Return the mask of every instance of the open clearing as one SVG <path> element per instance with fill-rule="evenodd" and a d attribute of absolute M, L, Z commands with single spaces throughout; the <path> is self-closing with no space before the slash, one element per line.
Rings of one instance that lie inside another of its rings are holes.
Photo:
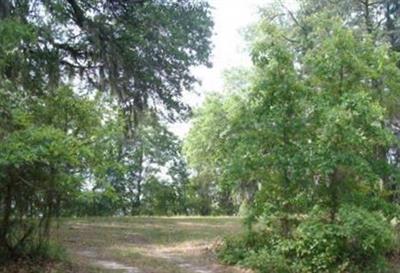
<path fill-rule="evenodd" d="M 108 218 L 91 218 L 68 220 L 64 220 L 60 226 L 54 233 L 54 238 L 66 247 L 71 261 L 71 272 L 82 273 L 109 273 L 113 272 L 122 273 L 237 273 L 246 271 L 236 268 L 223 266 L 218 263 L 212 250 L 219 243 L 224 236 L 241 232 L 240 218 L 230 217 L 135 217 Z"/>

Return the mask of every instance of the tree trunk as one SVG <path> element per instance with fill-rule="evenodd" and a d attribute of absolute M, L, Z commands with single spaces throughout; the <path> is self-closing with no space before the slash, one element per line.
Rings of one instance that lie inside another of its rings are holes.
<path fill-rule="evenodd" d="M 336 215 L 338 211 L 339 207 L 339 188 L 341 181 L 342 178 L 340 174 L 340 171 L 336 168 L 330 177 L 329 193 L 330 197 L 330 221 L 333 223 L 336 219 Z"/>
<path fill-rule="evenodd" d="M 0 3 L 0 20 L 4 20 L 6 18 L 10 15 L 11 8 L 11 4 L 9 0 L 1 0 Z"/>
<path fill-rule="evenodd" d="M 4 200 L 3 207 L 3 212 L 4 212 L 0 227 L 0 246 L 4 246 L 9 247 L 8 240 L 7 242 L 7 237 L 10 227 L 10 220 L 12 212 L 12 188 L 10 184 L 10 183 L 6 185 L 6 187 Z"/>
<path fill-rule="evenodd" d="M 138 160 L 139 169 L 137 171 L 136 190 L 136 198 L 134 202 L 134 206 L 136 211 L 138 212 L 140 211 L 141 203 L 142 186 L 143 178 L 143 150 L 141 142 L 140 145 L 140 152 Z"/>

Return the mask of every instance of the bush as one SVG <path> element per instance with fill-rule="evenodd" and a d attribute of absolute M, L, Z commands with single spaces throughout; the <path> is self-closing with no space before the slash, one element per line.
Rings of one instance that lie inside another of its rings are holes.
<path fill-rule="evenodd" d="M 345 237 L 345 244 L 347 257 L 355 268 L 356 272 L 382 272 L 382 269 L 385 268 L 385 255 L 395 249 L 395 234 L 394 230 L 382 214 L 374 212 L 369 212 L 361 208 L 349 207 L 343 207 L 339 213 L 339 224 Z"/>
<path fill-rule="evenodd" d="M 272 239 L 271 233 L 266 231 L 258 232 L 251 231 L 243 234 L 230 237 L 225 239 L 224 244 L 217 250 L 217 254 L 220 260 L 227 264 L 233 265 L 235 264 L 239 264 L 249 257 L 253 254 L 264 248 L 271 243 Z"/>
<path fill-rule="evenodd" d="M 339 271 L 334 271 L 334 269 L 338 269 L 342 263 L 342 257 L 344 248 L 343 243 L 343 233 L 338 225 L 325 222 L 318 218 L 314 219 L 313 218 L 305 221 L 298 227 L 289 248 L 289 252 L 293 255 L 293 266 L 297 272 L 341 272 Z"/>
<path fill-rule="evenodd" d="M 30 256 L 37 259 L 47 260 L 54 261 L 61 261 L 66 260 L 67 256 L 67 254 L 64 248 L 60 245 L 56 243 L 51 241 L 46 242 L 32 248 L 29 252 Z"/>
<path fill-rule="evenodd" d="M 254 252 L 245 259 L 242 264 L 246 266 L 256 270 L 261 273 L 294 273 L 288 261 L 287 257 L 286 257 L 280 253 L 275 251 L 271 251 L 267 249 L 262 249 L 258 252 Z"/>
<path fill-rule="evenodd" d="M 293 244 L 297 262 L 294 264 L 304 272 L 369 272 L 373 273 L 384 272 L 386 268 L 385 261 L 385 255 L 393 249 L 395 240 L 394 231 L 388 222 L 381 214 L 374 212 L 370 212 L 361 208 L 350 206 L 346 206 L 339 209 L 338 218 L 335 223 L 329 223 L 323 217 L 311 218 L 301 224 L 296 231 Z"/>
<path fill-rule="evenodd" d="M 386 258 L 387 254 L 395 249 L 395 231 L 381 213 L 371 212 L 361 208 L 352 206 L 344 206 L 339 210 L 336 221 L 332 223 L 326 216 L 327 214 L 321 211 L 305 220 L 296 228 L 290 238 L 284 238 L 271 232 L 267 233 L 254 232 L 241 237 L 226 240 L 224 245 L 219 249 L 219 256 L 225 263 L 243 265 L 251 268 L 261 273 L 365 273 L 378 273 L 387 271 Z"/>
<path fill-rule="evenodd" d="M 54 242 L 50 241 L 43 241 L 39 243 L 33 236 L 27 242 L 16 249 L 14 253 L 11 253 L 4 249 L 0 249 L 0 265 L 4 264 L 12 260 L 24 261 L 28 262 L 29 261 L 35 262 L 46 261 L 65 261 L 67 258 L 67 253 L 64 248 L 60 245 Z"/>

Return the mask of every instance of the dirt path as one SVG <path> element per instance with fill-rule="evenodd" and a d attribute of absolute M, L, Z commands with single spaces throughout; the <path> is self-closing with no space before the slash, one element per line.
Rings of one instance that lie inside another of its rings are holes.
<path fill-rule="evenodd" d="M 127 273 L 142 273 L 143 271 L 136 267 L 128 266 L 118 262 L 109 260 L 103 260 L 98 257 L 96 252 L 92 250 L 87 250 L 85 251 L 81 251 L 77 253 L 79 255 L 87 259 L 90 264 L 97 268 L 103 269 L 109 271 L 115 271 Z M 155 253 L 155 257 L 166 260 L 167 262 L 175 264 L 178 267 L 184 269 L 185 272 L 196 273 L 213 273 L 214 271 L 208 267 L 196 265 L 188 261 L 181 257 L 175 255 L 167 254 Z"/>
<path fill-rule="evenodd" d="M 167 249 L 148 249 L 148 251 L 152 253 L 152 257 L 158 260 L 157 264 L 169 264 L 169 269 L 172 264 L 186 273 L 209 273 L 244 272 L 244 270 L 229 268 L 235 271 L 227 271 L 228 267 L 211 262 L 203 257 L 203 259 L 200 259 L 199 254 L 194 254 L 194 252 L 206 252 L 206 246 L 203 250 L 196 246 L 196 251 L 185 249 L 189 252 L 181 253 Z M 84 259 L 86 263 L 96 268 L 109 272 L 134 273 L 150 273 L 150 271 L 145 271 L 136 267 L 127 265 L 121 262 L 101 257 L 94 249 L 89 250 L 79 251 L 74 254 Z"/>
<path fill-rule="evenodd" d="M 159 256 L 157 256 L 168 261 L 174 263 L 179 267 L 186 270 L 187 271 L 195 273 L 213 273 L 213 271 L 207 267 L 195 265 L 189 262 L 183 258 L 181 257 L 168 254 L 164 254 Z"/>
<path fill-rule="evenodd" d="M 92 250 L 88 250 L 84 251 L 81 251 L 76 254 L 80 255 L 88 259 L 90 263 L 91 264 L 95 267 L 98 267 L 102 269 L 109 270 L 117 270 L 122 271 L 125 273 L 141 273 L 141 272 L 138 268 L 124 265 L 124 264 L 113 261 L 103 260 L 99 259 L 96 252 Z"/>

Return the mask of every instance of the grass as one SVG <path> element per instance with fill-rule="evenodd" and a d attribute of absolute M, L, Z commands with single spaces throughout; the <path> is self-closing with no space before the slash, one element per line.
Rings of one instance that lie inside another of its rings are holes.
<path fill-rule="evenodd" d="M 243 272 L 239 269 L 226 267 L 218 264 L 211 249 L 225 236 L 240 233 L 242 228 L 240 218 L 234 217 L 96 217 L 92 218 L 62 219 L 59 224 L 59 228 L 54 230 L 53 238 L 66 248 L 71 262 L 68 266 L 73 272 L 86 273 L 99 273 L 124 272 L 124 270 L 117 270 L 104 267 L 101 263 L 114 263 L 125 266 L 134 267 L 144 273 L 186 273 L 199 271 L 220 273 Z"/>

